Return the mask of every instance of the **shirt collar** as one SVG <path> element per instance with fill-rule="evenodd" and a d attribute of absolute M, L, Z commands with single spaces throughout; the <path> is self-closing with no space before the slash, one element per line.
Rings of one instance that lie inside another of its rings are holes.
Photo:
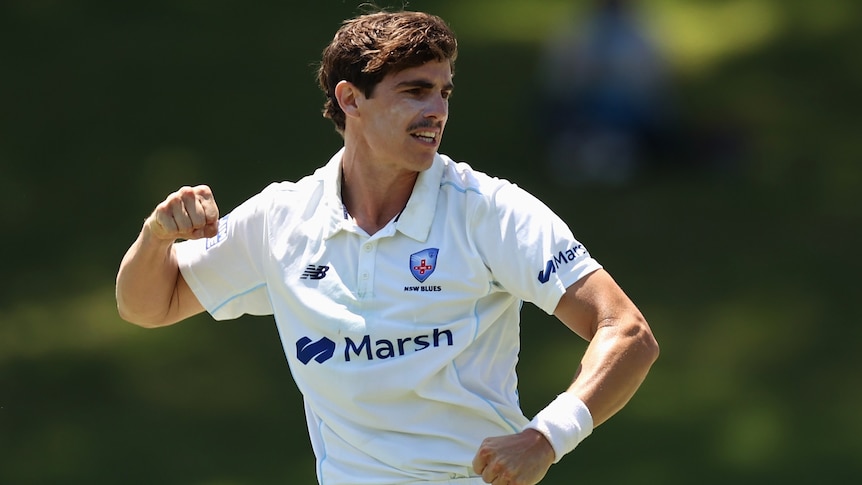
<path fill-rule="evenodd" d="M 337 153 L 333 155 L 327 164 L 319 169 L 319 174 L 321 178 L 323 186 L 323 205 L 322 210 L 325 212 L 321 215 L 321 221 L 326 221 L 323 230 L 323 235 L 324 239 L 329 239 L 341 230 L 346 220 L 344 206 L 341 197 L 341 161 L 344 150 L 343 146 Z"/>
<path fill-rule="evenodd" d="M 412 193 L 396 224 L 396 229 L 407 236 L 420 242 L 426 241 L 429 236 L 433 219 L 436 209 L 440 186 L 444 170 L 444 162 L 440 154 L 435 154 L 434 160 L 430 168 L 419 173 Z"/>
<path fill-rule="evenodd" d="M 428 238 L 436 208 L 445 163 L 439 154 L 435 154 L 433 163 L 428 169 L 419 173 L 413 190 L 405 208 L 398 217 L 396 223 L 396 230 L 413 239 L 423 242 Z M 341 180 L 342 176 L 341 163 L 344 148 L 341 148 L 319 171 L 322 180 L 324 191 L 323 202 L 325 207 L 321 219 L 326 221 L 323 234 L 324 239 L 330 238 L 343 229 L 347 220 L 341 196 Z"/>

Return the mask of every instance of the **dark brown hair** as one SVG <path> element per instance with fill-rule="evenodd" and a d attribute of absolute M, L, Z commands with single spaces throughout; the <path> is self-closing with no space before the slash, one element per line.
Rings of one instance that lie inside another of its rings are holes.
<path fill-rule="evenodd" d="M 453 69 L 457 53 L 457 43 L 454 33 L 442 19 L 432 14 L 402 11 L 398 12 L 380 12 L 362 15 L 345 21 L 335 35 L 331 43 L 324 49 L 318 73 L 318 83 L 327 97 L 322 114 L 334 122 L 339 133 L 343 133 L 345 126 L 345 115 L 335 98 L 335 88 L 338 82 L 345 80 L 357 86 L 366 97 L 370 97 L 375 87 L 387 74 L 409 68 L 420 66 L 428 62 L 448 60 Z"/>

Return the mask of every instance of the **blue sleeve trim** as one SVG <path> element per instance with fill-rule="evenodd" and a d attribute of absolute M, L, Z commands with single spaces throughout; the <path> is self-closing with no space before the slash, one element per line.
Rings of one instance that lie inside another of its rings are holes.
<path fill-rule="evenodd" d="M 209 313 L 214 315 L 216 313 L 227 304 L 236 299 L 246 295 L 262 287 L 266 286 L 264 282 L 258 285 L 236 295 L 232 296 L 223 302 L 216 306 L 211 310 L 209 310 Z"/>

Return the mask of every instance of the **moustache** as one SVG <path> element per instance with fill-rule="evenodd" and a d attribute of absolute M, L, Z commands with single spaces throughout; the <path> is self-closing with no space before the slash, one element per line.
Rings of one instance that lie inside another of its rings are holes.
<path fill-rule="evenodd" d="M 409 126 L 407 131 L 413 131 L 418 130 L 423 128 L 442 129 L 443 124 L 439 121 L 427 120 L 423 120 Z"/>

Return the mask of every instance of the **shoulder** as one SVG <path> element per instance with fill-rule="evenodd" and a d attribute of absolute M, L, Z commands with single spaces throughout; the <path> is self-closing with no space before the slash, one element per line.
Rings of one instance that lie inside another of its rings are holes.
<path fill-rule="evenodd" d="M 442 190 L 448 190 L 464 194 L 469 194 L 483 198 L 490 199 L 494 197 L 498 191 L 505 187 L 515 185 L 507 180 L 496 177 L 476 169 L 466 162 L 457 162 L 445 155 L 440 155 L 443 165 L 443 173 L 440 184 Z"/>
<path fill-rule="evenodd" d="M 292 220 L 299 220 L 309 217 L 309 208 L 314 209 L 321 200 L 324 186 L 322 179 L 313 174 L 294 181 L 280 181 L 270 183 L 232 210 L 230 215 L 233 220 L 246 220 L 250 222 L 255 219 L 269 222 L 264 224 L 285 224 Z"/>
<path fill-rule="evenodd" d="M 281 181 L 273 182 L 266 186 L 260 193 L 270 197 L 290 197 L 309 193 L 322 188 L 326 178 L 326 174 L 322 167 L 310 174 L 302 177 L 295 181 Z"/>
<path fill-rule="evenodd" d="M 261 202 L 274 208 L 280 206 L 298 207 L 298 204 L 303 205 L 307 205 L 311 199 L 319 198 L 323 191 L 324 185 L 324 177 L 318 171 L 295 181 L 283 181 L 273 182 L 268 185 L 255 197 L 259 198 Z"/>
<path fill-rule="evenodd" d="M 457 162 L 446 156 L 441 155 L 444 165 L 444 170 L 441 182 L 441 190 L 447 189 L 477 198 L 485 202 L 489 208 L 506 211 L 510 210 L 529 209 L 542 204 L 537 198 L 516 184 L 506 179 L 490 175 L 474 168 L 466 162 Z"/>
<path fill-rule="evenodd" d="M 247 212 L 254 212 L 264 214 L 274 209 L 279 205 L 292 205 L 292 201 L 300 198 L 295 182 L 273 182 L 266 186 L 259 192 L 250 197 L 234 210 L 243 210 Z"/>

